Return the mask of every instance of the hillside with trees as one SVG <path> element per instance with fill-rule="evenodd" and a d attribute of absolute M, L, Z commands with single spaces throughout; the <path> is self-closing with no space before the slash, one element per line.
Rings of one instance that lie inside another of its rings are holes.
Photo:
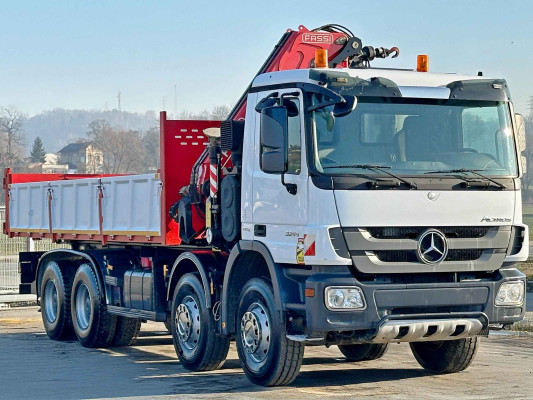
<path fill-rule="evenodd" d="M 90 122 L 97 120 L 104 120 L 108 122 L 111 127 L 119 129 L 145 131 L 157 126 L 158 122 L 158 114 L 153 111 L 148 111 L 144 113 L 136 113 L 114 110 L 109 111 L 87 110 L 76 110 L 56 109 L 37 114 L 24 120 L 24 131 L 27 139 L 30 144 L 34 141 L 36 137 L 40 138 L 46 151 L 55 153 L 60 149 L 68 144 L 76 141 L 85 138 Z"/>

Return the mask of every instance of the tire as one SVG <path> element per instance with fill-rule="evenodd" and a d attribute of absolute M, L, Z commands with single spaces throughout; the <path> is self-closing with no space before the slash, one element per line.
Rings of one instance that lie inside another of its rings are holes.
<path fill-rule="evenodd" d="M 141 326 L 141 320 L 119 316 L 115 319 L 117 319 L 115 331 L 113 338 L 110 344 L 110 347 L 116 347 L 129 346 L 135 343 L 139 335 Z"/>
<path fill-rule="evenodd" d="M 178 282 L 173 295 L 171 321 L 171 331 L 176 352 L 181 363 L 186 369 L 193 371 L 208 371 L 218 369 L 225 361 L 229 348 L 229 336 L 218 336 L 215 331 L 215 322 L 210 309 L 206 308 L 206 300 L 203 287 L 196 274 L 189 273 L 184 275 Z"/>
<path fill-rule="evenodd" d="M 239 357 L 245 373 L 253 383 L 264 386 L 278 386 L 290 384 L 298 375 L 303 359 L 305 347 L 303 343 L 293 341 L 286 338 L 286 328 L 285 321 L 275 309 L 272 285 L 263 279 L 254 278 L 245 285 L 241 293 L 237 315 L 236 344 Z"/>
<path fill-rule="evenodd" d="M 164 325 L 168 332 L 169 333 L 171 334 L 172 333 L 171 318 L 170 316 L 167 316 L 167 318 L 165 322 L 164 321 Z"/>
<path fill-rule="evenodd" d="M 113 339 L 115 332 L 117 321 L 117 316 L 107 313 L 105 305 L 105 295 L 102 288 L 100 287 L 95 273 L 89 264 L 82 264 L 79 267 L 74 278 L 72 292 L 71 312 L 74 331 L 80 343 L 85 347 L 105 347 L 109 345 Z"/>
<path fill-rule="evenodd" d="M 342 345 L 338 345 L 338 348 L 348 361 L 366 361 L 375 360 L 381 358 L 385 354 L 388 349 L 388 344 L 380 344 L 360 344 Z"/>
<path fill-rule="evenodd" d="M 62 340 L 70 339 L 74 338 L 70 308 L 72 285 L 74 270 L 67 265 L 62 271 L 56 261 L 50 261 L 46 264 L 41 283 L 40 289 L 41 299 L 41 311 L 44 328 L 49 338 L 56 340 Z"/>
<path fill-rule="evenodd" d="M 448 341 L 424 342 L 418 342 L 410 343 L 411 350 L 416 360 L 424 369 L 438 373 L 452 373 L 461 371 L 467 368 L 473 360 L 477 350 L 478 344 L 478 337 Z"/>

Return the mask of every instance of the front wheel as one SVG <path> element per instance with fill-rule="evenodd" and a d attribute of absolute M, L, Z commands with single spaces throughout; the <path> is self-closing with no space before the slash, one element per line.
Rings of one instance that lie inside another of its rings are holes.
<path fill-rule="evenodd" d="M 184 275 L 179 281 L 174 292 L 172 306 L 171 331 L 176 352 L 182 365 L 186 368 L 193 371 L 206 371 L 218 369 L 226 359 L 229 348 L 229 337 L 216 335 L 215 322 L 211 310 L 206 307 L 206 300 L 203 287 L 196 275 L 190 273 Z"/>
<path fill-rule="evenodd" d="M 338 348 L 348 361 L 366 361 L 375 360 L 381 358 L 386 352 L 388 348 L 388 344 L 383 344 L 362 344 L 342 345 L 338 345 Z"/>
<path fill-rule="evenodd" d="M 254 278 L 248 282 L 242 290 L 238 309 L 237 322 L 236 344 L 240 360 L 246 374 L 253 383 L 264 386 L 275 386 L 289 384 L 295 379 L 299 372 L 304 357 L 304 344 L 287 339 L 285 321 L 275 309 L 273 292 L 271 284 L 262 279 Z"/>
<path fill-rule="evenodd" d="M 478 338 L 474 337 L 448 341 L 422 342 L 416 342 L 410 343 L 411 350 L 418 363 L 425 369 L 439 373 L 452 373 L 461 371 L 467 368 L 473 360 L 478 346 Z"/>

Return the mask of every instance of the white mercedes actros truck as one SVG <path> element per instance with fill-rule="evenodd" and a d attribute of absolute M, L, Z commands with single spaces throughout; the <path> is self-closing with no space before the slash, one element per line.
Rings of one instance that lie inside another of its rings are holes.
<path fill-rule="evenodd" d="M 480 337 L 493 328 L 502 328 L 522 319 L 525 311 L 525 277 L 515 266 L 528 257 L 528 227 L 522 223 L 520 182 L 525 136 L 521 117 L 515 114 L 505 79 L 427 72 L 427 58 L 420 57 L 417 70 L 371 69 L 370 60 L 398 53 L 398 49 L 363 47 L 359 39 L 340 26 L 325 26 L 311 32 L 302 27 L 285 35 L 226 121 L 172 121 L 161 115 L 161 170 L 157 174 L 113 176 L 31 175 L 6 173 L 4 183 L 7 193 L 8 218 L 3 230 L 11 236 L 45 238 L 70 244 L 72 249 L 20 253 L 21 292 L 38 294 L 44 326 L 49 337 L 58 341 L 74 334 L 84 347 L 129 345 L 136 338 L 142 320 L 167 322 L 181 364 L 192 371 L 211 370 L 222 366 L 233 339 L 246 375 L 260 385 L 284 385 L 296 379 L 307 346 L 337 345 L 348 361 L 372 360 L 383 356 L 389 343 L 408 342 L 417 361 L 428 370 L 443 373 L 461 371 L 471 363 Z"/>

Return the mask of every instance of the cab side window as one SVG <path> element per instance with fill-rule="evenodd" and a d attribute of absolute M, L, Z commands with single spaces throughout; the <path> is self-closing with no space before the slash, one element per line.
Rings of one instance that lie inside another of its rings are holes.
<path fill-rule="evenodd" d="M 293 111 L 289 113 L 288 122 L 288 169 L 287 173 L 294 174 L 299 174 L 301 170 L 301 126 L 300 103 L 298 98 L 288 98 L 296 107 L 298 112 Z"/>

